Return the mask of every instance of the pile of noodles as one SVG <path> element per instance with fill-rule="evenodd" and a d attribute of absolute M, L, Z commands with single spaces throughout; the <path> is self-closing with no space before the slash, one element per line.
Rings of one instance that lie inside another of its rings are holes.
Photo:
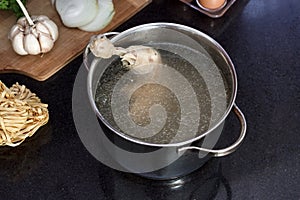
<path fill-rule="evenodd" d="M 15 147 L 22 143 L 27 137 L 31 137 L 39 128 L 48 122 L 49 118 L 48 108 L 47 110 L 48 105 L 41 103 L 41 100 L 33 93 L 23 85 L 15 84 L 10 88 L 7 88 L 0 80 L 0 146 L 6 146 L 4 145 Z"/>

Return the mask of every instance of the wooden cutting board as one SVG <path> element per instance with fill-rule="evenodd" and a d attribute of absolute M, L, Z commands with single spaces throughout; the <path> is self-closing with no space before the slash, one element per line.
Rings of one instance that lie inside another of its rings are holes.
<path fill-rule="evenodd" d="M 32 15 L 46 15 L 57 24 L 60 33 L 59 38 L 55 43 L 54 48 L 46 54 L 33 56 L 32 55 L 20 56 L 13 51 L 11 44 L 7 37 L 8 34 L 11 28 L 16 22 L 16 18 L 10 11 L 0 11 L 0 73 L 18 73 L 26 75 L 40 81 L 44 81 L 68 64 L 68 63 L 82 52 L 89 41 L 91 36 L 97 34 L 111 31 L 131 17 L 151 2 L 151 0 L 113 0 L 115 8 L 115 16 L 109 25 L 100 32 L 86 32 L 76 29 L 66 28 L 62 23 L 55 9 L 51 4 L 51 0 L 28 0 L 26 6 L 31 16 Z"/>

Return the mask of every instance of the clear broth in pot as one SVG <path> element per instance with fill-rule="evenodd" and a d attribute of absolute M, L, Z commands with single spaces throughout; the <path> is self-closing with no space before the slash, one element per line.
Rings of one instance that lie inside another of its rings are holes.
<path fill-rule="evenodd" d="M 165 144 L 183 142 L 191 139 L 204 133 L 217 123 L 226 111 L 228 104 L 228 95 L 227 86 L 220 71 L 211 59 L 207 56 L 199 52 L 195 52 L 186 47 L 172 44 L 161 44 L 154 45 L 161 56 L 163 64 L 155 65 L 154 69 L 150 72 L 145 74 L 137 74 L 132 70 L 124 68 L 119 58 L 114 57 L 101 76 L 97 84 L 95 95 L 95 102 L 100 113 L 113 128 L 120 133 L 137 140 L 153 144 Z"/>

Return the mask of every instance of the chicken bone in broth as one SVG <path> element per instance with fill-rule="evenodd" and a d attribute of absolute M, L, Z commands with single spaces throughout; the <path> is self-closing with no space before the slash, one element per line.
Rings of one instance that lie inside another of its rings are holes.
<path fill-rule="evenodd" d="M 158 51 L 151 47 L 147 46 L 138 45 L 132 46 L 127 47 L 129 48 L 115 47 L 111 41 L 104 36 L 94 37 L 90 43 L 89 47 L 92 53 L 97 57 L 106 59 L 116 55 L 120 57 L 123 66 L 130 69 L 133 69 L 135 73 L 142 74 L 147 73 L 153 70 L 156 64 L 162 64 L 160 55 Z"/>

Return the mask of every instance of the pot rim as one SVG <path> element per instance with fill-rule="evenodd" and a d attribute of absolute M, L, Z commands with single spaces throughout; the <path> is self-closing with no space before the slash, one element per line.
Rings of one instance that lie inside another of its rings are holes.
<path fill-rule="evenodd" d="M 113 37 L 111 40 L 113 42 L 118 41 L 119 38 L 125 37 L 133 32 L 140 29 L 159 28 L 165 27 L 166 28 L 170 27 L 187 31 L 191 32 L 192 34 L 199 35 L 212 44 L 213 47 L 221 53 L 227 63 L 227 65 L 230 69 L 231 75 L 233 79 L 232 82 L 233 82 L 232 93 L 231 101 L 228 106 L 222 117 L 221 117 L 217 123 L 204 133 L 198 136 L 188 140 L 176 143 L 161 144 L 145 142 L 143 141 L 137 140 L 125 134 L 121 133 L 113 127 L 110 124 L 102 115 L 99 111 L 96 105 L 93 94 L 92 87 L 93 73 L 97 65 L 92 65 L 89 70 L 87 79 L 87 83 L 88 97 L 91 104 L 92 108 L 96 114 L 99 118 L 104 124 L 108 128 L 119 136 L 134 143 L 154 147 L 180 147 L 188 145 L 192 143 L 201 139 L 213 131 L 223 123 L 229 114 L 233 107 L 236 99 L 237 93 L 237 74 L 233 63 L 231 59 L 227 53 L 221 45 L 215 40 L 206 34 L 198 30 L 185 25 L 175 23 L 161 22 L 157 22 L 155 23 L 149 23 L 136 26 L 126 30 Z"/>

